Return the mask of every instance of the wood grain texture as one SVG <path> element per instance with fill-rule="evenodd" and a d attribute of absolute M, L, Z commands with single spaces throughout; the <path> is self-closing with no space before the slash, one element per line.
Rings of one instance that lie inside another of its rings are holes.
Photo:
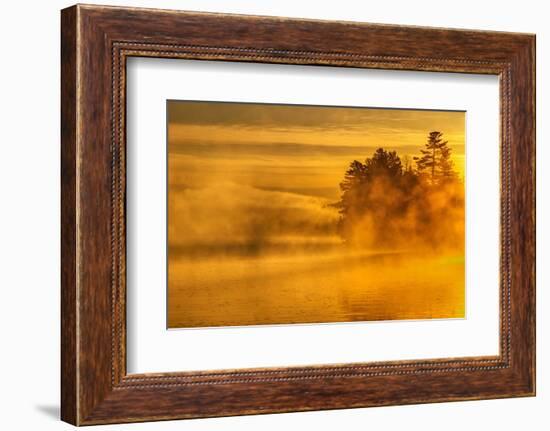
<path fill-rule="evenodd" d="M 535 40 L 533 35 L 244 16 L 78 5 L 62 12 L 62 419 L 76 425 L 355 407 L 533 395 L 535 390 L 535 278 L 534 88 Z M 126 58 L 136 56 L 414 70 L 497 74 L 501 83 L 501 231 L 501 347 L 499 357 L 466 358 L 303 367 L 126 375 L 125 326 L 125 138 Z"/>
<path fill-rule="evenodd" d="M 62 257 L 61 276 L 61 310 L 62 316 L 61 331 L 61 416 L 63 420 L 72 423 L 77 422 L 78 399 L 77 390 L 77 337 L 76 254 L 76 102 L 77 98 L 76 67 L 77 60 L 76 39 L 76 8 L 68 9 L 62 16 L 61 31 L 61 253 Z"/>

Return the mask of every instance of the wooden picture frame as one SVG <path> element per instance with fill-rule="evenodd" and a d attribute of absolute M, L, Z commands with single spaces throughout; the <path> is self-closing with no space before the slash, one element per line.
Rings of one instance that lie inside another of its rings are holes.
<path fill-rule="evenodd" d="M 360 407 L 527 396 L 535 395 L 535 35 L 414 27 L 110 7 L 77 5 L 62 11 L 61 42 L 62 236 L 61 417 L 65 422 L 81 425 Z M 125 268 L 125 124 L 126 59 L 133 56 L 309 65 L 327 65 L 344 67 L 491 74 L 500 76 L 501 158 L 501 221 L 500 352 L 498 356 L 278 368 L 147 374 L 126 374 Z"/>

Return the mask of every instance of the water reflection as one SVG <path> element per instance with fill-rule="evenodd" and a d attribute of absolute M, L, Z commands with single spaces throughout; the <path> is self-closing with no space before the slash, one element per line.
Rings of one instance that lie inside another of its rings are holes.
<path fill-rule="evenodd" d="M 460 256 L 419 256 L 409 252 L 368 253 L 349 253 L 335 247 L 331 252 L 287 255 L 265 254 L 250 257 L 221 255 L 200 258 L 185 256 L 172 256 L 170 260 L 170 280 L 168 317 L 170 327 L 230 326 L 293 323 L 338 322 L 409 319 L 450 318 L 464 317 L 465 307 L 464 282 L 464 259 Z"/>

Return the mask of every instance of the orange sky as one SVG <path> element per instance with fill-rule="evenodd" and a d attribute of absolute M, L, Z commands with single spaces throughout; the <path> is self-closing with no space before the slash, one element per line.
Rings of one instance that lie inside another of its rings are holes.
<path fill-rule="evenodd" d="M 168 101 L 168 136 L 171 185 L 204 187 L 203 167 L 209 170 L 208 180 L 216 181 L 221 179 L 264 189 L 289 191 L 335 199 L 339 192 L 338 186 L 349 163 L 355 159 L 362 161 L 380 147 L 397 151 L 401 157 L 412 159 L 423 146 L 430 131 L 440 130 L 451 147 L 456 169 L 462 178 L 464 174 L 464 152 L 465 112 L 335 107 L 208 102 Z"/>

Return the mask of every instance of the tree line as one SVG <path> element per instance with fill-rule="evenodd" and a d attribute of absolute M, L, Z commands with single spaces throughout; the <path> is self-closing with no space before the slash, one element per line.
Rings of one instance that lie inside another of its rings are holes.
<path fill-rule="evenodd" d="M 379 148 L 363 162 L 356 160 L 351 162 L 340 185 L 341 195 L 339 201 L 333 205 L 339 210 L 338 232 L 346 243 L 357 247 L 398 248 L 418 247 L 464 249 L 464 184 L 455 170 L 451 155 L 452 150 L 440 131 L 432 131 L 428 135 L 425 145 L 411 161 L 407 156 L 402 159 L 396 152 Z"/>

